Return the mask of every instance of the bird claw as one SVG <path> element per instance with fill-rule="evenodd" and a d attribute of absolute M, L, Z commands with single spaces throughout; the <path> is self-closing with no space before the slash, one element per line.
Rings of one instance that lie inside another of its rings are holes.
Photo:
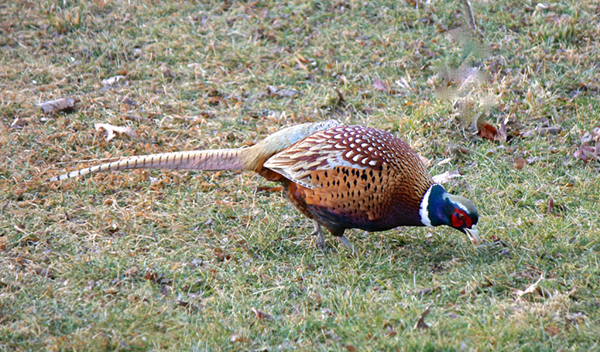
<path fill-rule="evenodd" d="M 341 237 L 338 237 L 338 240 L 347 248 L 351 251 L 353 256 L 358 256 L 358 253 L 355 248 L 349 241 L 346 237 L 342 235 Z"/>
<path fill-rule="evenodd" d="M 316 236 L 315 240 L 316 246 L 318 249 L 323 250 L 325 249 L 325 242 L 321 227 L 316 221 L 313 221 L 314 227 L 314 229 L 312 233 L 311 231 L 311 236 Z"/>
<path fill-rule="evenodd" d="M 317 248 L 321 250 L 325 250 L 325 242 L 321 226 L 315 221 L 313 221 L 314 229 L 311 233 L 312 236 L 315 236 L 315 243 Z M 344 235 L 343 237 L 343 231 L 341 236 L 337 237 L 340 242 L 341 243 L 352 252 L 352 255 L 357 256 L 359 255 L 354 247 Z"/>

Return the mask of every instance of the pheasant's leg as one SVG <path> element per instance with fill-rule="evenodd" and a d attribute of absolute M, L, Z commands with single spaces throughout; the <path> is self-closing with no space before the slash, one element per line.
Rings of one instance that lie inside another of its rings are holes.
<path fill-rule="evenodd" d="M 353 254 L 356 254 L 356 251 L 354 247 L 344 235 L 344 229 L 329 229 L 332 235 L 336 237 L 345 247 L 352 251 Z"/>
<path fill-rule="evenodd" d="M 313 220 L 314 229 L 312 233 L 310 234 L 316 236 L 315 240 L 317 248 L 321 250 L 325 248 L 325 242 L 321 226 L 320 225 L 317 221 Z"/>
<path fill-rule="evenodd" d="M 347 248 L 352 251 L 352 254 L 357 254 L 356 250 L 354 247 L 345 236 L 342 235 L 341 237 L 338 237 L 338 240 Z"/>

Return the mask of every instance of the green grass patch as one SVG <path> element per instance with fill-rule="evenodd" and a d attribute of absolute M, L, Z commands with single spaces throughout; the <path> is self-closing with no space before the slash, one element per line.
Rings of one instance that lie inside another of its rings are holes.
<path fill-rule="evenodd" d="M 573 156 L 584 134 L 599 126 L 598 7 L 592 0 L 539 4 L 509 1 L 471 2 L 478 34 L 464 26 L 461 1 L 322 1 L 191 2 L 99 1 L 17 1 L 0 5 L 0 215 L 0 348 L 7 350 L 285 350 L 544 351 L 597 349 L 600 332 L 600 221 L 598 217 L 600 164 L 597 158 L 585 163 Z M 275 186 L 255 175 L 151 170 L 106 174 L 49 185 L 45 179 L 82 165 L 73 161 L 193 149 L 245 147 L 288 125 L 330 119 L 387 129 L 402 137 L 431 162 L 432 174 L 459 169 L 465 177 L 447 187 L 473 200 L 479 210 L 481 237 L 487 241 L 502 240 L 506 245 L 475 248 L 458 232 L 447 229 L 400 228 L 382 233 L 348 232 L 361 256 L 355 257 L 329 236 L 326 254 L 310 245 L 312 225 L 278 193 L 261 191 L 259 186 Z M 495 142 L 478 137 L 471 125 L 477 119 L 507 126 L 508 142 Z M 45 116 L 37 104 L 64 97 L 75 99 L 76 112 Z M 99 122 L 134 128 L 138 138 L 118 137 L 108 142 L 93 127 Z M 416 323 L 429 306 L 428 329 L 415 329 Z M 112 86 L 102 85 L 102 80 L 120 75 L 125 77 Z M 541 279 L 529 295 L 517 295 Z M 517 157 L 526 160 L 523 168 L 514 167 Z"/>

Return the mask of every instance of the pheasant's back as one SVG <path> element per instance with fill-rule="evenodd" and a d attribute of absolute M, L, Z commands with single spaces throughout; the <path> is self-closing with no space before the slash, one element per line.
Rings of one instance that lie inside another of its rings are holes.
<path fill-rule="evenodd" d="M 279 173 L 291 181 L 288 186 L 290 198 L 303 213 L 331 229 L 360 228 L 371 231 L 384 230 L 403 225 L 422 225 L 419 213 L 420 204 L 424 194 L 433 182 L 430 175 L 415 151 L 403 141 L 382 130 L 359 126 L 341 126 L 315 133 L 284 151 L 275 155 L 265 163 L 265 167 Z"/>

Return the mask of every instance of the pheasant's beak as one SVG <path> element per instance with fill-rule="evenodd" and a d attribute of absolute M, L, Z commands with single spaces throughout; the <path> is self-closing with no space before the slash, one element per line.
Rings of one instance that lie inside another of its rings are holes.
<path fill-rule="evenodd" d="M 464 228 L 466 234 L 469 239 L 473 244 L 474 246 L 478 246 L 479 242 L 479 234 L 476 225 L 473 225 L 470 229 L 468 228 Z"/>

